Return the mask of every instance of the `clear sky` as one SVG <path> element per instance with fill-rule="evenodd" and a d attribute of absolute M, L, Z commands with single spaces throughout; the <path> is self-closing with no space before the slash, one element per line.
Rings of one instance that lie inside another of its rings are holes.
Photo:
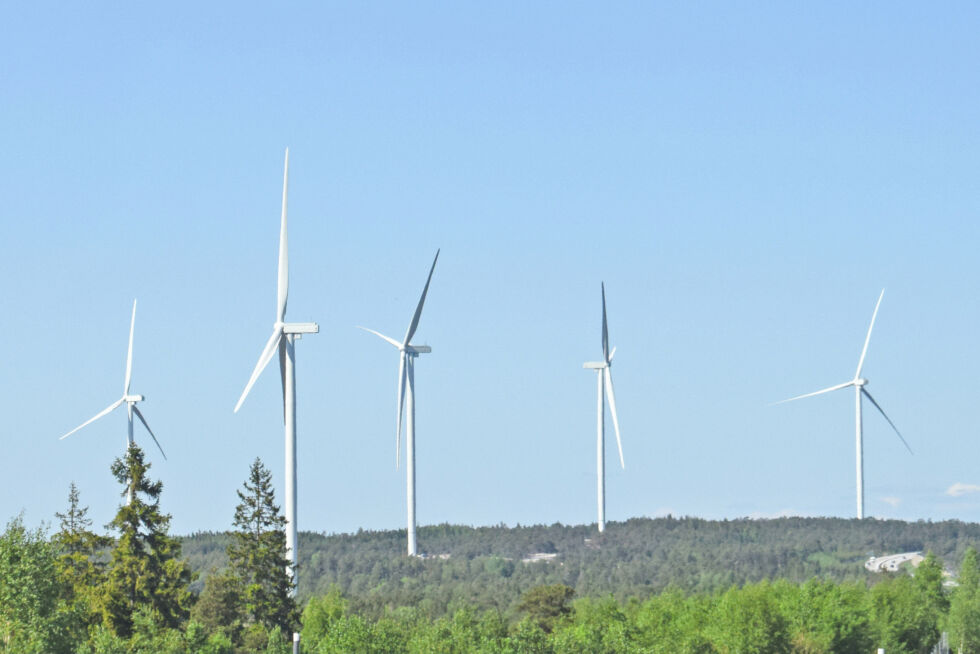
<path fill-rule="evenodd" d="M 299 529 L 326 532 L 404 527 L 404 469 L 394 469 L 396 351 L 355 325 L 403 336 L 437 247 L 442 250 L 416 340 L 434 348 L 417 362 L 419 523 L 583 523 L 595 520 L 595 375 L 581 364 L 600 357 L 600 281 L 605 281 L 626 469 L 615 468 L 615 444 L 608 434 L 608 519 L 672 514 L 705 516 L 854 515 L 854 400 L 849 390 L 775 407 L 769 403 L 851 379 L 878 292 L 886 290 L 864 370 L 873 393 L 916 451 L 911 457 L 871 406 L 865 412 L 867 514 L 881 517 L 980 520 L 978 245 L 980 241 L 980 86 L 977 82 L 979 8 L 973 3 L 600 3 L 209 3 L 123 4 L 7 3 L 0 11 L 0 324 L 7 344 L 0 352 L 0 520 L 53 521 L 75 480 L 97 526 L 109 521 L 121 496 L 108 468 L 126 445 L 123 409 L 61 442 L 57 438 L 120 396 L 132 300 L 138 298 L 133 389 L 170 459 L 147 449 L 176 532 L 227 529 L 250 462 L 259 455 L 273 471 L 281 499 L 284 439 L 276 364 L 266 370 L 238 414 L 231 413 L 274 322 L 283 150 L 290 146 L 290 321 L 319 321 L 321 332 L 298 342 Z"/>

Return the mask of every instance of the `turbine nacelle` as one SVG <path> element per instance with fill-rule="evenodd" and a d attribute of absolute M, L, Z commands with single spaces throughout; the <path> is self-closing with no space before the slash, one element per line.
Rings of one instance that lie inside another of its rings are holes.
<path fill-rule="evenodd" d="M 429 345 L 423 345 L 419 346 L 408 345 L 399 349 L 402 351 L 413 356 L 417 356 L 420 354 L 431 353 L 432 349 Z"/>
<path fill-rule="evenodd" d="M 144 401 L 146 397 L 142 395 L 126 395 L 122 398 L 124 402 L 132 404 Z"/>
<path fill-rule="evenodd" d="M 587 362 L 583 364 L 583 368 L 588 369 L 594 369 L 599 370 L 604 369 L 609 367 L 609 364 L 604 362 Z"/>
<path fill-rule="evenodd" d="M 869 384 L 869 380 L 862 378 L 858 378 L 853 381 L 854 385 L 858 387 L 863 387 Z"/>
<path fill-rule="evenodd" d="M 281 325 L 282 331 L 285 334 L 297 335 L 299 338 L 303 334 L 314 334 L 319 332 L 318 324 L 314 322 L 308 322 L 304 323 L 285 323 Z"/>

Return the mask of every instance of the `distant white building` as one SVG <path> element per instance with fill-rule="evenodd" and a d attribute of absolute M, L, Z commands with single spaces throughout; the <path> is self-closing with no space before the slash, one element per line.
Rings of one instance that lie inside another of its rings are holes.
<path fill-rule="evenodd" d="M 526 557 L 521 559 L 522 563 L 529 563 L 547 561 L 551 561 L 557 558 L 558 554 L 556 553 L 534 553 Z"/>

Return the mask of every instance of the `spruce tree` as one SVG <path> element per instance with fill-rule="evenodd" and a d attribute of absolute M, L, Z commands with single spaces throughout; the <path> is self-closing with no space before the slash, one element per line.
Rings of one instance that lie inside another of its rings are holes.
<path fill-rule="evenodd" d="M 97 589 L 104 583 L 106 565 L 101 551 L 108 546 L 109 540 L 90 531 L 92 521 L 87 517 L 88 507 L 81 506 L 78 489 L 72 481 L 69 491 L 69 504 L 66 513 L 55 513 L 60 522 L 60 529 L 51 539 L 58 557 L 56 561 L 65 601 L 72 609 L 72 628 L 84 632 L 87 626 L 97 623 L 101 617 L 98 605 Z"/>
<path fill-rule="evenodd" d="M 241 580 L 243 612 L 246 624 L 258 624 L 270 631 L 278 626 L 284 633 L 290 633 L 298 626 L 298 610 L 292 594 L 294 586 L 292 578 L 287 569 L 290 564 L 286 550 L 285 520 L 276 504 L 270 472 L 257 457 L 250 468 L 249 475 L 238 495 L 240 500 L 235 512 L 233 542 L 228 548 L 231 571 Z"/>
<path fill-rule="evenodd" d="M 180 540 L 168 534 L 171 515 L 162 513 L 158 505 L 163 483 L 151 481 L 146 475 L 151 464 L 145 462 L 142 449 L 131 443 L 124 459 L 115 459 L 111 471 L 123 487 L 122 498 L 132 497 L 131 501 L 122 505 L 108 527 L 119 533 L 113 548 L 102 599 L 104 622 L 118 635 L 128 639 L 132 632 L 134 614 L 142 608 L 151 610 L 166 628 L 177 628 L 188 617 L 191 595 L 188 587 L 192 579 L 189 566 L 181 557 Z"/>

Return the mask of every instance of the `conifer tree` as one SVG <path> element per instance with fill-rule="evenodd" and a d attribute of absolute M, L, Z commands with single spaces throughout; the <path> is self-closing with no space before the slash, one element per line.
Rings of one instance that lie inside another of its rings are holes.
<path fill-rule="evenodd" d="M 112 473 L 123 487 L 122 498 L 132 497 L 132 501 L 122 504 L 113 520 L 108 526 L 119 533 L 112 552 L 102 599 L 104 622 L 118 635 L 128 639 L 132 632 L 134 614 L 141 609 L 154 611 L 166 628 L 177 628 L 188 617 L 191 595 L 188 587 L 192 578 L 189 566 L 181 557 L 180 541 L 169 534 L 170 515 L 162 513 L 158 505 L 163 483 L 151 481 L 146 475 L 151 464 L 145 462 L 142 450 L 132 443 L 124 458 L 114 460 Z"/>
<path fill-rule="evenodd" d="M 257 457 L 250 468 L 249 477 L 238 494 L 240 501 L 235 510 L 233 542 L 228 548 L 231 571 L 240 579 L 243 591 L 242 608 L 246 624 L 258 624 L 270 631 L 278 626 L 284 633 L 291 633 L 298 625 L 298 611 L 292 592 L 294 587 L 293 580 L 287 569 L 290 564 L 286 550 L 285 520 L 276 504 L 270 472 Z"/>
<path fill-rule="evenodd" d="M 72 481 L 69 491 L 69 505 L 66 513 L 55 513 L 60 522 L 60 529 L 51 540 L 57 554 L 57 569 L 62 585 L 63 598 L 72 609 L 72 628 L 84 632 L 87 626 L 96 624 L 101 618 L 98 606 L 97 589 L 105 582 L 105 563 L 100 557 L 100 551 L 109 545 L 109 540 L 90 531 L 92 521 L 87 517 L 88 507 L 81 506 L 77 487 Z"/>

